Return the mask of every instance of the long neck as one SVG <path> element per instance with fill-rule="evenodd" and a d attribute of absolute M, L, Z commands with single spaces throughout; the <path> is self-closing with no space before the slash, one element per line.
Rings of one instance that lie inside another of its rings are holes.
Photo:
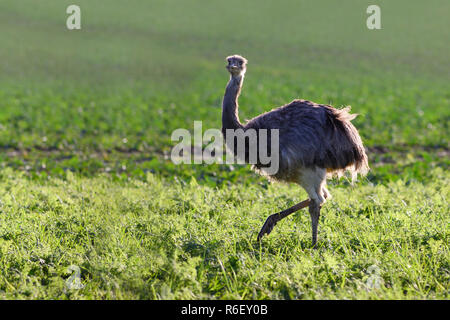
<path fill-rule="evenodd" d="M 238 75 L 240 76 L 231 77 L 226 89 L 222 105 L 222 130 L 225 135 L 225 129 L 236 129 L 243 128 L 243 125 L 240 123 L 238 113 L 238 99 L 241 89 L 243 81 L 243 75 Z"/>

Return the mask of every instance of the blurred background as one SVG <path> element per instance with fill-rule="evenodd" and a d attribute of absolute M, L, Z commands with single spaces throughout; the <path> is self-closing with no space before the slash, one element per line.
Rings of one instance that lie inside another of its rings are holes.
<path fill-rule="evenodd" d="M 376 1 L 381 9 L 381 30 L 368 30 L 366 8 L 374 1 L 345 0 L 341 1 L 209 1 L 195 0 L 109 1 L 3 0 L 0 4 L 0 131 L 1 163 L 24 171 L 33 176 L 63 175 L 66 169 L 89 176 L 98 172 L 110 172 L 119 177 L 144 177 L 146 171 L 182 179 L 194 175 L 206 183 L 217 184 L 239 178 L 239 171 L 249 169 L 211 166 L 175 166 L 167 159 L 173 144 L 169 136 L 175 128 L 193 129 L 193 120 L 203 120 L 203 129 L 220 128 L 221 100 L 228 77 L 224 59 L 229 54 L 241 54 L 250 61 L 240 104 L 241 121 L 297 98 L 305 99 L 340 107 L 351 104 L 353 112 L 361 114 L 355 121 L 368 148 L 373 170 L 369 178 L 372 182 L 396 179 L 400 176 L 426 180 L 428 168 L 437 166 L 448 167 L 448 155 L 450 80 L 449 2 L 444 0 L 422 1 Z M 68 30 L 66 7 L 76 3 L 81 9 L 81 30 Z"/>

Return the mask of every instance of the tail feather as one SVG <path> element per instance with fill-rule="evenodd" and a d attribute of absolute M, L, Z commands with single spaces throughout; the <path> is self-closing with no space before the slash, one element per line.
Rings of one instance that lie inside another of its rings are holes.
<path fill-rule="evenodd" d="M 338 120 L 343 121 L 351 121 L 355 119 L 359 114 L 350 114 L 351 108 L 351 106 L 347 106 L 347 107 L 340 109 L 333 109 L 335 110 L 334 114 Z"/>
<path fill-rule="evenodd" d="M 354 178 L 357 174 L 366 175 L 369 170 L 368 160 L 362 141 L 358 132 L 351 122 L 354 119 L 359 115 L 357 114 L 350 114 L 351 107 L 349 106 L 342 109 L 336 109 L 327 105 L 327 110 L 329 117 L 335 128 L 335 131 L 332 138 L 334 146 L 340 150 L 336 153 L 343 155 L 343 159 L 336 167 L 327 168 L 329 172 L 339 175 L 341 175 L 346 171 L 350 171 L 350 172 Z"/>

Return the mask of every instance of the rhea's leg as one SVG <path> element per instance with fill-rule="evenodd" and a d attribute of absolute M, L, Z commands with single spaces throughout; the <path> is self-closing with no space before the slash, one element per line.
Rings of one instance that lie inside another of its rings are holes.
<path fill-rule="evenodd" d="M 318 225 L 320 216 L 320 209 L 321 207 L 319 203 L 313 200 L 310 204 L 309 207 L 309 212 L 311 217 L 312 235 L 312 244 L 314 249 L 316 249 L 318 229 Z"/>
<path fill-rule="evenodd" d="M 326 170 L 322 168 L 316 168 L 302 171 L 301 184 L 304 188 L 308 194 L 311 200 L 309 207 L 309 212 L 311 217 L 312 229 L 312 243 L 314 248 L 316 248 L 317 241 L 318 227 L 321 206 L 325 203 L 326 199 L 331 196 L 326 188 Z"/>
<path fill-rule="evenodd" d="M 310 205 L 310 199 L 307 199 L 281 212 L 270 215 L 265 222 L 258 235 L 257 239 L 259 242 L 264 235 L 265 234 L 269 235 L 272 230 L 278 221 L 282 220 L 282 219 L 295 212 Z"/>

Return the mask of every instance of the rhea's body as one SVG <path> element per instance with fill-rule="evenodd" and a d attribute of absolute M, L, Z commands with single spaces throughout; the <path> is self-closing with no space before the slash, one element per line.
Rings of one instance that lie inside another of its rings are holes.
<path fill-rule="evenodd" d="M 320 208 L 330 195 L 326 187 L 326 177 L 335 174 L 340 174 L 347 170 L 354 175 L 358 173 L 365 174 L 369 170 L 367 158 L 361 139 L 358 132 L 351 122 L 356 116 L 349 114 L 349 108 L 337 109 L 327 105 L 322 105 L 304 100 L 295 100 L 290 103 L 260 115 L 243 124 L 239 121 L 238 110 L 238 100 L 246 70 L 247 60 L 241 56 L 235 55 L 227 58 L 228 63 L 227 68 L 231 75 L 224 96 L 222 108 L 222 130 L 228 146 L 226 131 L 230 129 L 235 130 L 241 129 L 245 131 L 251 129 L 257 130 L 264 129 L 277 129 L 279 136 L 279 170 L 268 177 L 280 181 L 299 183 L 308 193 L 309 198 L 295 206 L 269 217 L 258 236 L 259 240 L 265 234 L 269 234 L 276 223 L 284 217 L 301 208 L 308 206 L 312 218 L 313 236 L 313 244 L 316 245 L 318 219 L 320 215 Z M 264 173 L 264 166 L 257 163 L 254 167 L 260 172 Z"/>

